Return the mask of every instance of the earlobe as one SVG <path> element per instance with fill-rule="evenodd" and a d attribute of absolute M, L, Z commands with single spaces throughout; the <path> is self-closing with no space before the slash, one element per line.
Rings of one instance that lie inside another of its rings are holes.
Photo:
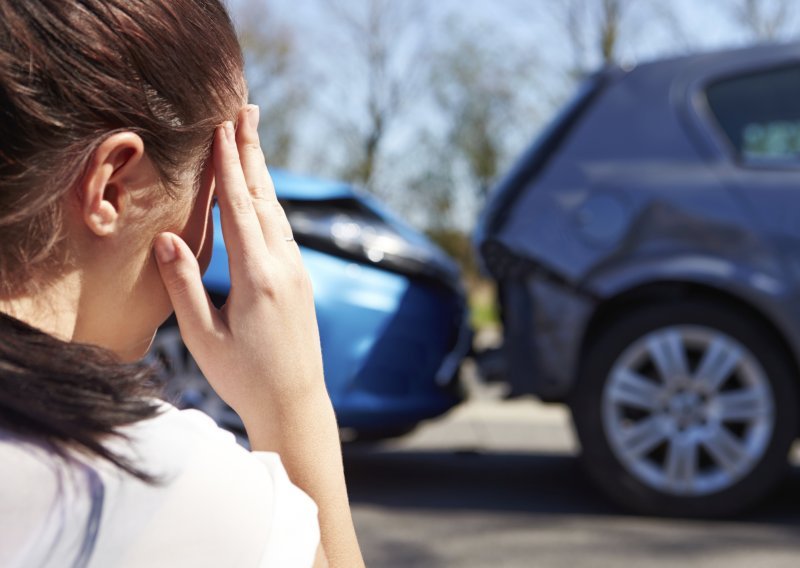
<path fill-rule="evenodd" d="M 130 132 L 112 134 L 100 144 L 93 154 L 91 160 L 78 188 L 83 220 L 89 230 L 96 235 L 101 237 L 111 235 L 118 230 L 121 217 L 124 213 L 129 196 L 130 185 L 135 183 L 140 176 L 144 174 L 143 169 L 144 143 L 137 134 Z"/>
<path fill-rule="evenodd" d="M 118 218 L 117 209 L 104 200 L 102 201 L 88 213 L 87 226 L 98 236 L 106 236 L 112 234 L 116 228 L 116 222 Z"/>

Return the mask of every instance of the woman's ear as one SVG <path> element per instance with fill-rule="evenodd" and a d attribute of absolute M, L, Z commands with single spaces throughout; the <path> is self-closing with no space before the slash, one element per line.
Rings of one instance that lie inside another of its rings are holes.
<path fill-rule="evenodd" d="M 97 148 L 93 154 L 88 167 L 78 187 L 79 200 L 84 222 L 91 232 L 98 236 L 106 236 L 114 233 L 119 229 L 120 218 L 130 198 L 130 187 L 150 172 L 146 160 L 142 159 L 144 155 L 144 144 L 140 136 L 132 132 L 120 132 L 107 137 Z"/>

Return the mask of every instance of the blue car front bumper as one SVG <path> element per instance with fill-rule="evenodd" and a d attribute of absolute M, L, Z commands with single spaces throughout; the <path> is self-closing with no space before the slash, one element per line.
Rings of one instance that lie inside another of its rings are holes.
<path fill-rule="evenodd" d="M 312 281 L 321 340 L 326 383 L 340 426 L 361 431 L 385 431 L 410 427 L 422 420 L 442 414 L 460 401 L 457 379 L 459 364 L 472 345 L 463 295 L 446 286 L 405 276 L 341 258 L 306 247 L 301 247 L 304 262 Z M 227 256 L 221 243 L 215 243 L 215 250 L 204 280 L 209 290 L 218 294 L 228 294 Z"/>

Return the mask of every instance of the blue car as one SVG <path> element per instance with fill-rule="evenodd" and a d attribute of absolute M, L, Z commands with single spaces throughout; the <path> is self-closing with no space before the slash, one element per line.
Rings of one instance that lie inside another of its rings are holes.
<path fill-rule="evenodd" d="M 313 284 L 322 349 L 326 383 L 341 428 L 360 438 L 378 438 L 406 433 L 422 420 L 443 414 L 461 400 L 457 380 L 461 360 L 470 349 L 471 339 L 459 270 L 455 262 L 426 238 L 390 213 L 371 197 L 344 183 L 317 180 L 278 171 L 272 173 L 276 191 L 289 219 Z M 159 331 L 151 352 L 162 363 L 166 376 L 168 397 L 179 406 L 198 408 L 212 416 L 221 426 L 239 433 L 244 432 L 239 418 L 211 389 L 182 343 L 173 319 Z M 212 300 L 221 306 L 230 290 L 227 256 L 221 230 L 218 208 L 214 210 L 215 236 L 212 259 L 203 279 Z"/>

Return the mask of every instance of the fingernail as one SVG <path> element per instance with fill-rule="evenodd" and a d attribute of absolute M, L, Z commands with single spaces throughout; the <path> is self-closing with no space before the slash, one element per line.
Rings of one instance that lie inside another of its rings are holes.
<path fill-rule="evenodd" d="M 260 115 L 260 108 L 256 105 L 250 104 L 247 109 L 247 113 L 246 113 L 248 124 L 255 132 L 258 127 Z"/>
<path fill-rule="evenodd" d="M 224 129 L 228 142 L 235 142 L 235 132 L 233 124 L 231 121 L 226 121 L 224 124 Z"/>
<path fill-rule="evenodd" d="M 162 263 L 170 263 L 176 258 L 176 251 L 173 239 L 168 234 L 159 234 L 155 243 L 155 250 L 158 260 Z"/>

